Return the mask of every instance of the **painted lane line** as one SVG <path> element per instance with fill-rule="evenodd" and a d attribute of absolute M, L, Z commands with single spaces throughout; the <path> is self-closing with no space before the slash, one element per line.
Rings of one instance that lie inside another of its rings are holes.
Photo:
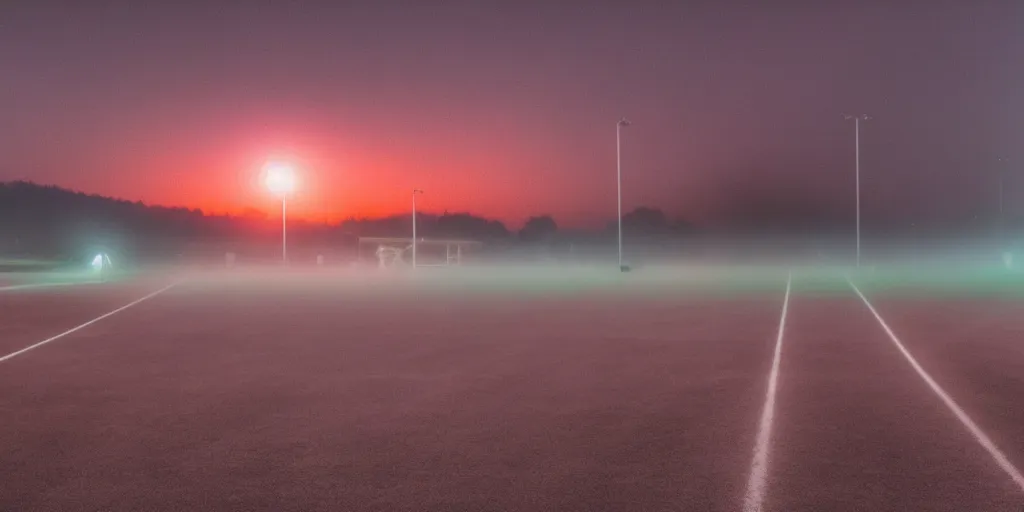
<path fill-rule="evenodd" d="M 959 406 L 933 379 L 923 368 L 906 348 L 857 286 L 847 277 L 848 282 L 854 291 L 858 295 L 905 358 L 921 377 L 970 432 L 981 446 L 987 451 L 1001 468 L 1006 472 L 1022 491 L 1024 491 L 1024 477 L 1021 473 L 994 443 Z"/>
<path fill-rule="evenodd" d="M 39 347 L 50 343 L 89 326 L 122 311 L 153 297 L 177 285 L 179 283 L 173 283 L 162 288 L 136 300 L 116 309 L 75 327 L 66 331 L 4 356 L 0 358 L 1 363 Z"/>
<path fill-rule="evenodd" d="M 30 284 L 12 285 L 0 287 L 0 291 L 10 291 L 26 289 L 63 286 L 70 286 L 92 284 L 98 284 L 98 281 L 72 281 L 68 282 L 62 282 L 46 283 Z"/>
<path fill-rule="evenodd" d="M 754 453 L 744 501 L 743 512 L 761 512 L 767 486 L 768 466 L 768 454 L 774 415 L 783 340 L 792 280 L 792 271 L 787 277 L 786 288 L 775 346 L 773 359 L 768 381 L 768 386 L 755 444 Z"/>

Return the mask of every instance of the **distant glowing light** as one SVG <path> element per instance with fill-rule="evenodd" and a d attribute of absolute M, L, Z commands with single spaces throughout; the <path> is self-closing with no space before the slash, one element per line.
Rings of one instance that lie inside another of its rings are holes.
<path fill-rule="evenodd" d="M 294 191 L 296 187 L 296 180 L 293 168 L 288 164 L 276 162 L 265 165 L 265 184 L 270 191 L 277 195 L 285 195 Z"/>
<path fill-rule="evenodd" d="M 98 270 L 102 269 L 104 263 L 102 254 L 98 254 L 92 259 L 91 265 L 93 269 Z"/>

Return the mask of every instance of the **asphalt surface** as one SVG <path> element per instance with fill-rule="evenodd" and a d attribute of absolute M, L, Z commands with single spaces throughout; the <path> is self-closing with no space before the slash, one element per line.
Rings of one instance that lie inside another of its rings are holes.
<path fill-rule="evenodd" d="M 768 510 L 962 511 L 969 510 L 1019 510 L 1024 504 L 1024 492 L 1013 484 L 921 378 L 916 374 L 858 298 L 800 297 L 793 301 L 779 395 L 779 422 L 772 451 L 776 454 L 767 506 Z M 932 336 L 936 332 L 903 330 Z"/>
<path fill-rule="evenodd" d="M 278 511 L 345 510 L 743 510 L 779 327 L 786 277 L 781 274 L 774 285 L 748 293 L 676 292 L 668 285 L 653 291 L 610 282 L 561 290 L 520 285 L 509 288 L 293 278 L 188 281 L 0 364 L 0 510 L 241 510 Z M 763 510 L 1022 510 L 1024 492 L 911 366 L 859 298 L 849 290 L 821 293 L 796 277 L 789 300 L 768 449 Z M 1018 299 L 942 298 L 879 294 L 863 290 L 908 350 L 1019 469 L 1024 463 L 1024 349 L 1021 345 L 1024 303 Z M 161 289 L 168 279 L 138 279 L 115 283 L 0 291 L 0 357 L 55 336 Z"/>

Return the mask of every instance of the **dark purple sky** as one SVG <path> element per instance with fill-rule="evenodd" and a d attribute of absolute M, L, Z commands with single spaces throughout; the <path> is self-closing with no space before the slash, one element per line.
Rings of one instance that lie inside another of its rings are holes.
<path fill-rule="evenodd" d="M 302 187 L 293 200 L 297 211 L 312 217 L 384 214 L 405 209 L 411 187 L 425 188 L 425 209 L 468 210 L 519 224 L 528 214 L 551 213 L 564 225 L 598 225 L 615 215 L 615 121 L 624 114 L 635 123 L 624 134 L 624 194 L 626 206 L 653 205 L 699 222 L 721 223 L 748 210 L 790 208 L 853 220 L 853 125 L 841 117 L 844 112 L 873 114 L 862 133 L 863 206 L 866 222 L 915 222 L 993 214 L 997 195 L 997 157 L 1009 158 L 1008 171 L 1024 166 L 1024 74 L 1021 70 L 1021 2 L 819 2 L 779 2 L 771 8 L 733 2 L 620 2 L 470 2 L 444 2 L 443 9 L 424 2 L 184 2 L 0 2 L 0 180 L 27 179 L 133 199 L 227 211 L 275 208 L 273 199 L 253 184 L 266 158 L 290 157 L 303 167 Z M 1024 180 L 1008 179 L 1008 210 L 1024 199 Z"/>

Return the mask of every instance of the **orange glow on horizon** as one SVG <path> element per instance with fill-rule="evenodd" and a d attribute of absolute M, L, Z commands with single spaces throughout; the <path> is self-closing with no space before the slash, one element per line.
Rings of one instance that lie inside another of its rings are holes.
<path fill-rule="evenodd" d="M 289 219 L 335 223 L 350 218 L 375 218 L 410 212 L 412 188 L 426 191 L 418 200 L 419 211 L 435 214 L 465 212 L 503 222 L 510 230 L 521 226 L 530 215 L 552 214 L 560 226 L 601 227 L 614 213 L 614 148 L 600 158 L 607 161 L 607 180 L 584 179 L 562 172 L 576 157 L 555 145 L 532 146 L 520 139 L 508 138 L 498 143 L 469 135 L 436 133 L 416 134 L 400 140 L 356 130 L 317 127 L 316 123 L 267 123 L 278 128 L 262 132 L 238 125 L 211 129 L 207 138 L 189 138 L 177 131 L 174 140 L 136 153 L 125 153 L 113 145 L 103 145 L 82 162 L 83 172 L 59 184 L 73 189 L 157 205 L 197 208 L 212 215 L 242 215 L 256 211 L 271 219 L 280 217 L 280 198 L 268 191 L 263 180 L 263 168 L 269 161 L 284 161 L 294 166 L 298 185 L 287 198 Z M 117 180 L 95 180 L 98 170 L 113 169 L 141 169 L 145 172 L 123 172 Z"/>

